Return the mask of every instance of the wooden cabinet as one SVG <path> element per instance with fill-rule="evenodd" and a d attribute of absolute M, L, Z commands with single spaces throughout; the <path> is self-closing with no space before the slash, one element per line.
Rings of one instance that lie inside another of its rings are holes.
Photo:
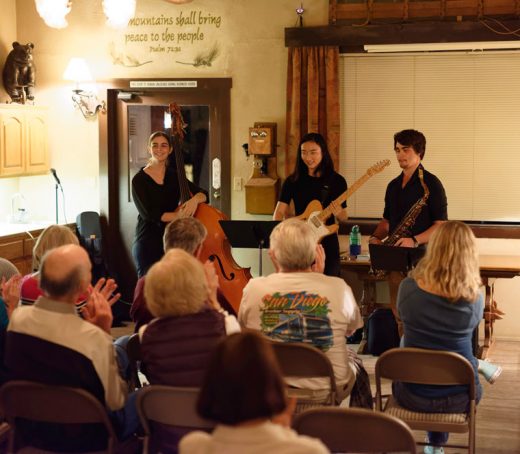
<path fill-rule="evenodd" d="M 26 233 L 0 237 L 0 257 L 4 258 L 12 262 L 18 269 L 22 275 L 28 274 L 32 272 L 32 250 L 35 240 Z M 36 238 L 41 232 L 41 230 L 36 233 Z"/>
<path fill-rule="evenodd" d="M 0 104 L 0 177 L 8 177 L 46 173 L 49 169 L 47 125 L 47 109 L 42 107 L 9 104 L 4 106 Z"/>

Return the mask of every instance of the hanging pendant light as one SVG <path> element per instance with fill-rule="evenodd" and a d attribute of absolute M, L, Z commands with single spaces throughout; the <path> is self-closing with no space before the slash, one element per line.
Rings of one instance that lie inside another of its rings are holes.
<path fill-rule="evenodd" d="M 108 25 L 114 28 L 123 28 L 127 26 L 130 19 L 134 17 L 136 9 L 136 0 L 103 0 L 103 9 L 106 16 Z"/>
<path fill-rule="evenodd" d="M 68 0 L 35 0 L 36 8 L 39 15 L 49 27 L 60 29 L 66 27 L 68 24 L 65 16 L 71 11 L 71 2 Z"/>
<path fill-rule="evenodd" d="M 71 10 L 72 4 L 71 0 L 35 0 L 36 8 L 39 15 L 49 27 L 60 29 L 66 27 L 68 23 L 65 17 Z M 102 4 L 104 13 L 107 18 L 107 24 L 112 27 L 117 28 L 123 28 L 127 26 L 130 19 L 134 17 L 136 9 L 136 0 L 103 0 Z"/>

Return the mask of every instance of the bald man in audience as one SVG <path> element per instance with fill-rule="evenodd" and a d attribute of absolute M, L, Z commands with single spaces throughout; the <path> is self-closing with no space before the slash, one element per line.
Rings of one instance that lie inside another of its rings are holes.
<path fill-rule="evenodd" d="M 91 264 L 88 254 L 81 246 L 67 245 L 50 250 L 43 258 L 40 269 L 40 284 L 43 294 L 33 306 L 20 307 L 13 311 L 6 337 L 5 362 L 10 380 L 30 380 L 48 384 L 81 388 L 93 394 L 107 409 L 121 439 L 128 438 L 138 427 L 134 396 L 127 400 L 127 386 L 118 373 L 118 365 L 110 331 L 112 320 L 111 308 L 105 297 L 91 287 Z M 62 441 L 62 429 L 50 424 L 39 423 L 30 426 L 30 439 L 45 446 L 51 445 L 55 450 Z M 74 450 L 85 447 L 84 443 L 93 444 L 97 450 L 101 439 L 98 433 L 97 441 L 90 427 L 80 431 L 83 436 L 74 435 L 74 447 L 67 444 L 66 448 Z M 83 319 L 77 316 L 75 308 L 77 297 L 86 292 L 90 293 L 87 304 L 83 310 Z"/>
<path fill-rule="evenodd" d="M 164 251 L 166 252 L 171 249 L 176 248 L 182 249 L 197 258 L 199 258 L 203 243 L 207 235 L 207 229 L 200 221 L 192 217 L 188 217 L 175 220 L 171 222 L 166 226 L 163 240 Z M 148 323 L 154 318 L 148 309 L 144 294 L 145 275 L 137 281 L 134 293 L 134 297 L 130 312 L 131 317 L 136 324 L 135 328 L 135 332 Z M 222 308 L 232 315 L 237 315 L 223 294 L 217 288 L 217 300 Z M 209 262 L 204 266 L 215 266 Z"/>

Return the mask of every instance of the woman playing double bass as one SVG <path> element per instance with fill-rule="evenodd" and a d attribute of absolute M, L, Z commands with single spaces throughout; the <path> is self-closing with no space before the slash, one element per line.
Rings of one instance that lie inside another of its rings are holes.
<path fill-rule="evenodd" d="M 149 268 L 163 256 L 163 236 L 165 227 L 168 222 L 178 218 L 193 216 L 199 204 L 207 201 L 207 194 L 200 188 L 188 181 L 190 193 L 194 195 L 179 207 L 180 197 L 179 178 L 177 172 L 167 165 L 169 157 L 174 150 L 169 136 L 161 131 L 156 131 L 149 136 L 148 145 L 150 156 L 149 163 L 132 178 L 132 196 L 138 211 L 138 218 L 132 252 L 139 278 L 145 275 Z"/>

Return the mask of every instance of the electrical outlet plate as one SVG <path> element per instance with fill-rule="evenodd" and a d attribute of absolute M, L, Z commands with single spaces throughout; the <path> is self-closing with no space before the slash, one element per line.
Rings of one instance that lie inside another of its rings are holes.
<path fill-rule="evenodd" d="M 243 181 L 241 177 L 234 177 L 233 182 L 233 188 L 235 191 L 239 191 L 243 190 Z"/>

